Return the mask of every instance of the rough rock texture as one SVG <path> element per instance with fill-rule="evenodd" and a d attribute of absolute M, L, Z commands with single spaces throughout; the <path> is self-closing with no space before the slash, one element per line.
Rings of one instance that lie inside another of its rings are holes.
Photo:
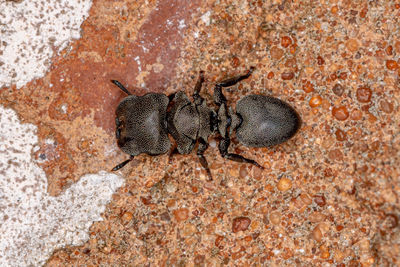
<path fill-rule="evenodd" d="M 86 0 L 82 1 L 76 0 L 65 0 L 47 1 L 43 0 L 25 1 L 13 1 L 1 0 L 0 23 L 1 30 L 0 49 L 0 87 L 7 86 L 14 84 L 19 88 L 35 78 L 42 77 L 50 66 L 50 60 L 54 53 L 54 49 L 60 51 L 66 47 L 71 38 L 79 38 L 80 26 L 83 21 L 88 15 L 88 11 L 91 5 L 91 0 Z"/>
<path fill-rule="evenodd" d="M 47 183 L 44 171 L 33 162 L 31 154 L 37 143 L 36 126 L 29 124 L 20 124 L 15 112 L 0 106 L 0 229 L 0 258 L 1 266 L 36 266 L 44 264 L 56 248 L 62 247 L 66 245 L 81 245 L 89 239 L 88 231 L 93 222 L 102 220 L 101 214 L 104 210 L 112 195 L 123 183 L 123 179 L 114 174 L 109 174 L 102 172 L 98 174 L 86 175 L 60 195 L 56 197 L 49 196 L 47 189 Z"/>
<path fill-rule="evenodd" d="M 244 266 L 252 264 L 270 266 L 395 266 L 400 264 L 400 187 L 400 116 L 399 112 L 400 90 L 400 1 L 282 1 L 184 1 L 122 1 L 94 1 L 88 17 L 81 27 L 83 36 L 52 58 L 51 70 L 42 78 L 32 81 L 18 90 L 14 85 L 0 90 L 0 104 L 15 109 L 22 120 L 38 125 L 39 149 L 34 156 L 43 159 L 40 164 L 47 174 L 51 196 L 61 194 L 82 175 L 110 169 L 127 158 L 116 146 L 113 134 L 115 108 L 124 95 L 108 81 L 116 78 L 137 95 L 150 91 L 170 93 L 183 89 L 191 95 L 199 70 L 205 70 L 206 82 L 202 92 L 211 105 L 214 82 L 243 73 L 251 66 L 257 67 L 252 76 L 239 85 L 223 90 L 231 105 L 248 93 L 268 94 L 287 101 L 299 111 L 304 123 L 298 134 L 287 143 L 271 148 L 252 149 L 240 146 L 234 138 L 231 150 L 257 160 L 266 170 L 223 160 L 218 154 L 217 140 L 212 140 L 206 154 L 215 181 L 209 182 L 195 155 L 175 155 L 170 162 L 167 155 L 156 157 L 138 156 L 121 171 L 127 182 L 115 195 L 104 215 L 104 220 L 91 226 L 89 241 L 80 247 L 67 246 L 55 252 L 48 262 L 48 266 L 95 265 L 207 266 L 214 265 Z M 50 137 L 55 143 L 45 142 Z"/>

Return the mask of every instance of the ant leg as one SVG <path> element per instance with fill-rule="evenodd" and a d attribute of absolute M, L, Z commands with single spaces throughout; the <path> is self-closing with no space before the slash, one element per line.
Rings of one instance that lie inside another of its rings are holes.
<path fill-rule="evenodd" d="M 249 78 L 253 71 L 254 71 L 255 67 L 250 67 L 250 68 L 246 74 L 227 79 L 222 81 L 218 83 L 221 87 L 228 87 L 234 85 L 243 80 Z"/>
<path fill-rule="evenodd" d="M 173 93 L 169 95 L 168 96 L 170 102 L 173 101 L 174 97 L 175 98 L 176 93 Z"/>
<path fill-rule="evenodd" d="M 200 104 L 203 100 L 203 99 L 200 95 L 200 90 L 201 92 L 202 85 L 204 81 L 204 71 L 201 71 L 200 70 L 198 79 L 194 89 L 193 98 L 195 103 L 199 103 Z"/>
<path fill-rule="evenodd" d="M 114 167 L 111 171 L 116 171 L 122 168 L 128 163 L 134 159 L 134 156 L 129 156 L 131 157 L 127 160 L 126 160 L 123 162 Z"/>
<path fill-rule="evenodd" d="M 216 105 L 221 106 L 222 104 L 226 104 L 227 101 L 225 97 L 222 92 L 222 86 L 218 84 L 217 84 L 214 89 L 214 102 Z"/>
<path fill-rule="evenodd" d="M 179 154 L 179 153 L 178 149 L 176 145 L 174 145 L 174 148 L 170 151 L 169 156 L 168 163 L 171 164 L 172 164 L 172 159 L 173 155 L 178 154 Z"/>
<path fill-rule="evenodd" d="M 204 139 L 200 138 L 199 141 L 199 145 L 197 151 L 197 155 L 201 164 L 206 171 L 209 178 L 208 180 L 211 181 L 213 180 L 211 172 L 208 166 L 208 163 L 206 159 L 203 154 L 208 147 L 208 145 L 206 141 Z"/>
<path fill-rule="evenodd" d="M 214 102 L 218 105 L 220 105 L 226 103 L 226 99 L 222 92 L 222 87 L 229 87 L 234 85 L 243 80 L 247 78 L 251 75 L 255 68 L 254 67 L 250 67 L 250 68 L 246 74 L 227 79 L 220 82 L 216 84 L 214 91 Z"/>
<path fill-rule="evenodd" d="M 255 161 L 251 159 L 246 158 L 240 155 L 231 153 L 228 153 L 228 149 L 230 144 L 230 140 L 229 138 L 225 138 L 219 142 L 219 149 L 221 156 L 227 159 L 238 162 L 245 163 L 249 163 L 254 165 L 262 169 L 264 169 L 264 167 L 260 165 Z"/>
<path fill-rule="evenodd" d="M 117 86 L 124 92 L 128 95 L 132 95 L 119 81 L 115 80 L 111 80 L 111 82 L 115 84 Z"/>

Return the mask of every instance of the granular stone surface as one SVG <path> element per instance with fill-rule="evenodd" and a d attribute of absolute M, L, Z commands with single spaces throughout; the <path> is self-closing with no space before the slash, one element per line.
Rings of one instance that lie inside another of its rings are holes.
<path fill-rule="evenodd" d="M 102 215 L 103 221 L 93 223 L 88 233 L 88 240 L 81 245 L 61 243 L 47 260 L 46 266 L 336 266 L 400 266 L 400 110 L 400 1 L 300 1 L 220 0 L 194 1 L 179 0 L 93 1 L 88 16 L 81 26 L 81 36 L 51 58 L 51 66 L 43 77 L 29 82 L 20 88 L 18 76 L 1 82 L 0 105 L 16 110 L 21 121 L 37 125 L 38 147 L 32 154 L 46 174 L 49 196 L 61 196 L 85 174 L 108 170 L 129 157 L 118 149 L 115 140 L 114 110 L 125 94 L 109 82 L 117 79 L 134 94 L 141 95 L 151 91 L 169 94 L 182 90 L 191 96 L 200 70 L 205 71 L 205 82 L 201 92 L 211 107 L 215 82 L 245 73 L 253 66 L 255 70 L 249 78 L 223 91 L 232 108 L 240 98 L 249 94 L 271 95 L 287 102 L 298 111 L 302 119 L 302 127 L 294 138 L 283 144 L 269 148 L 249 148 L 241 145 L 233 134 L 230 151 L 258 161 L 265 169 L 223 159 L 218 152 L 218 138 L 212 138 L 205 154 L 214 180 L 210 182 L 195 153 L 184 155 L 138 156 L 117 173 L 125 178 L 125 183 L 115 194 Z"/>
<path fill-rule="evenodd" d="M 112 195 L 124 182 L 122 178 L 114 174 L 108 174 L 104 172 L 84 176 L 64 192 L 56 197 L 49 196 L 47 189 L 47 183 L 44 171 L 33 162 L 31 153 L 37 143 L 36 126 L 29 124 L 20 124 L 15 112 L 9 109 L 5 109 L 0 106 L 0 197 L 0 258 L 1 266 L 32 266 L 43 265 L 55 249 L 68 245 L 81 245 L 89 239 L 88 231 L 93 221 L 102 221 L 100 214 L 105 210 L 106 203 L 110 201 Z"/>
<path fill-rule="evenodd" d="M 7 86 L 14 84 L 19 88 L 31 80 L 43 76 L 50 66 L 50 60 L 54 53 L 67 47 L 68 42 L 72 38 L 79 38 L 80 26 L 83 21 L 88 15 L 88 11 L 91 5 L 91 0 L 63 0 L 47 1 L 43 0 L 27 1 L 13 1 L 1 0 L 0 23 L 1 34 L 0 47 L 0 87 Z"/>

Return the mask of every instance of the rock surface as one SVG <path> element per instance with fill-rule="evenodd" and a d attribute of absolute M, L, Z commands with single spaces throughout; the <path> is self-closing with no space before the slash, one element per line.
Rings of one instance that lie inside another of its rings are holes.
<path fill-rule="evenodd" d="M 302 117 L 303 125 L 298 134 L 287 143 L 275 147 L 253 149 L 241 146 L 234 138 L 230 150 L 258 161 L 266 170 L 224 160 L 219 155 L 217 145 L 214 140 L 205 154 L 215 181 L 209 182 L 195 154 L 174 156 L 169 164 L 168 154 L 156 157 L 138 156 L 119 172 L 126 178 L 125 185 L 117 191 L 103 215 L 104 221 L 95 223 L 90 227 L 89 240 L 82 245 L 61 244 L 47 262 L 47 266 L 97 265 L 136 266 L 140 265 L 163 266 L 183 265 L 194 266 L 226 265 L 233 266 L 255 265 L 278 266 L 395 266 L 400 264 L 400 203 L 400 111 L 400 27 L 400 3 L 396 1 L 300 1 L 214 1 L 161 0 L 157 1 L 100 1 L 94 0 L 86 20 L 81 24 L 81 38 L 71 42 L 60 51 L 55 48 L 49 69 L 42 78 L 20 83 L 19 76 L 1 79 L 0 105 L 14 109 L 23 122 L 37 125 L 38 147 L 32 154 L 46 174 L 49 194 L 54 197 L 63 195 L 86 174 L 110 169 L 127 158 L 116 146 L 114 134 L 114 110 L 124 95 L 109 80 L 116 79 L 138 95 L 151 91 L 169 94 L 182 89 L 191 94 L 200 70 L 204 70 L 206 81 L 202 92 L 211 106 L 214 82 L 243 73 L 253 65 L 256 69 L 250 78 L 224 91 L 230 105 L 249 93 L 272 95 L 286 101 L 295 107 Z M 232 232 L 235 218 L 246 218 L 246 226 Z M 25 2 L 3 1 L 0 5 L 20 5 Z"/>

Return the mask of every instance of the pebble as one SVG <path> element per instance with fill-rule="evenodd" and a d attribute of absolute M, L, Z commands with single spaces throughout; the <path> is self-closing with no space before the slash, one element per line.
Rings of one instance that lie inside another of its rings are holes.
<path fill-rule="evenodd" d="M 293 43 L 292 42 L 292 41 L 290 37 L 288 36 L 283 36 L 281 39 L 281 46 L 286 48 Z"/>
<path fill-rule="evenodd" d="M 342 121 L 346 120 L 349 116 L 349 113 L 346 107 L 345 106 L 341 106 L 339 107 L 334 107 L 332 110 L 332 115 L 338 120 Z"/>
<path fill-rule="evenodd" d="M 322 65 L 326 62 L 325 61 L 321 56 L 318 56 L 317 59 L 317 63 L 318 65 Z"/>
<path fill-rule="evenodd" d="M 304 193 L 302 193 L 299 197 L 304 204 L 305 206 L 306 204 L 306 206 L 311 204 L 312 202 L 312 201 L 308 194 Z"/>
<path fill-rule="evenodd" d="M 253 178 L 259 181 L 260 179 L 261 181 L 262 175 L 262 169 L 257 167 L 253 167 L 252 169 L 253 171 Z"/>
<path fill-rule="evenodd" d="M 345 257 L 345 255 L 341 250 L 337 249 L 334 251 L 334 255 L 333 256 L 336 262 L 338 263 L 342 262 Z M 339 266 L 341 265 L 336 265 Z"/>
<path fill-rule="evenodd" d="M 317 107 L 321 105 L 322 104 L 322 100 L 321 96 L 317 95 L 315 96 L 314 96 L 310 99 L 309 104 L 312 107 Z"/>
<path fill-rule="evenodd" d="M 179 208 L 181 209 L 177 209 L 173 211 L 174 216 L 177 221 L 179 222 L 184 221 L 188 218 L 189 212 L 190 211 L 186 208 Z"/>
<path fill-rule="evenodd" d="M 247 177 L 248 175 L 247 166 L 245 165 L 241 165 L 239 172 L 240 179 L 241 177 L 242 179 Z"/>
<path fill-rule="evenodd" d="M 351 119 L 354 120 L 360 120 L 362 117 L 362 113 L 361 111 L 357 109 L 353 109 L 351 113 Z"/>
<path fill-rule="evenodd" d="M 322 241 L 322 233 L 319 227 L 317 226 L 313 229 L 312 234 L 313 239 L 317 241 L 318 242 Z"/>
<path fill-rule="evenodd" d="M 347 49 L 351 52 L 356 52 L 359 48 L 359 44 L 357 40 L 355 39 L 349 39 L 346 43 L 346 45 Z"/>
<path fill-rule="evenodd" d="M 194 235 L 192 234 L 196 233 L 197 229 L 196 229 L 195 225 L 191 224 L 192 223 L 187 223 L 184 227 L 182 232 L 184 236 L 188 237 L 189 236 Z"/>
<path fill-rule="evenodd" d="M 384 99 L 380 101 L 380 109 L 384 112 L 390 114 L 388 113 L 392 113 L 394 106 L 393 108 L 393 104 L 385 99 Z"/>
<path fill-rule="evenodd" d="M 272 59 L 274 60 L 278 60 L 283 56 L 284 52 L 283 50 L 275 46 L 273 46 L 270 50 L 270 54 Z"/>
<path fill-rule="evenodd" d="M 326 217 L 323 213 L 316 211 L 315 211 L 309 215 L 308 218 L 309 221 L 314 223 L 316 222 L 320 222 L 324 221 Z"/>
<path fill-rule="evenodd" d="M 330 254 L 328 250 L 324 250 L 326 251 L 322 251 L 321 254 L 321 258 L 326 259 L 328 259 L 330 256 Z"/>
<path fill-rule="evenodd" d="M 314 197 L 314 201 L 317 205 L 321 207 L 325 206 L 326 202 L 326 200 L 324 196 L 322 195 L 315 195 Z"/>
<path fill-rule="evenodd" d="M 271 213 L 270 214 L 269 219 L 272 224 L 277 225 L 281 222 L 281 216 L 280 212 L 276 211 Z"/>
<path fill-rule="evenodd" d="M 343 94 L 344 90 L 343 86 L 340 84 L 338 83 L 334 85 L 332 89 L 333 93 L 337 95 L 337 96 L 341 96 Z"/>
<path fill-rule="evenodd" d="M 169 221 L 171 220 L 170 216 L 168 212 L 164 212 L 160 214 L 160 219 L 164 221 Z"/>
<path fill-rule="evenodd" d="M 336 161 L 342 161 L 343 159 L 343 153 L 338 149 L 331 149 L 333 150 L 329 151 L 328 156 L 331 160 Z"/>
<path fill-rule="evenodd" d="M 304 91 L 304 92 L 309 93 L 314 91 L 314 85 L 309 81 L 304 81 L 303 83 L 303 87 L 302 87 Z"/>
<path fill-rule="evenodd" d="M 243 231 L 247 230 L 251 222 L 251 220 L 247 217 L 241 216 L 233 219 L 232 226 L 232 232 L 235 233 L 240 232 L 238 231 Z"/>
<path fill-rule="evenodd" d="M 347 137 L 347 136 L 346 132 L 342 131 L 341 129 L 337 129 L 335 133 L 336 139 L 339 141 L 345 141 Z"/>
<path fill-rule="evenodd" d="M 388 69 L 393 71 L 394 70 L 398 69 L 399 66 L 398 65 L 396 61 L 392 60 L 387 60 L 386 62 L 386 66 Z"/>
<path fill-rule="evenodd" d="M 278 190 L 280 190 L 282 192 L 289 191 L 287 190 L 291 189 L 292 185 L 292 181 L 289 179 L 285 177 L 284 177 L 280 179 L 277 185 Z"/>
<path fill-rule="evenodd" d="M 294 77 L 294 73 L 292 72 L 284 72 L 281 74 L 281 78 L 284 80 L 292 80 Z"/>
<path fill-rule="evenodd" d="M 372 94 L 372 92 L 370 88 L 366 87 L 361 87 L 357 89 L 356 96 L 358 101 L 362 103 L 366 103 L 370 102 Z"/>

